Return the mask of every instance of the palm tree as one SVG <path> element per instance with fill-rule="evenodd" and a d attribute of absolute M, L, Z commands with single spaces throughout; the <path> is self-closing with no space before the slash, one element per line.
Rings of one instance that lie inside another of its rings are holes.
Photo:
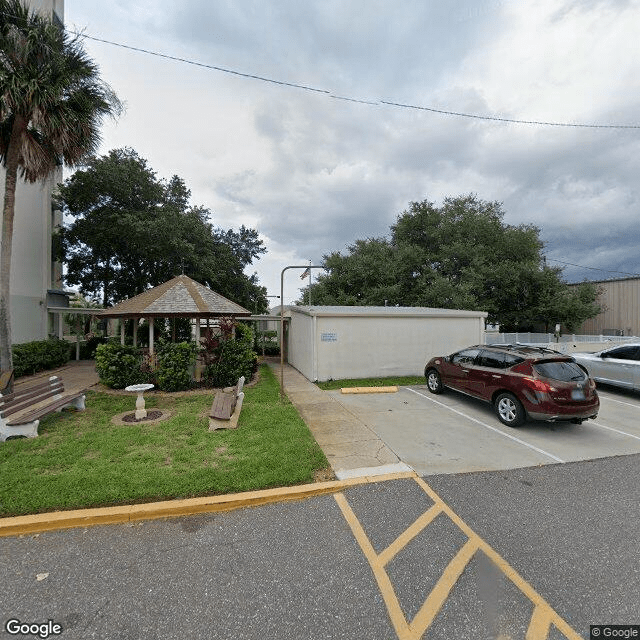
<path fill-rule="evenodd" d="M 111 89 L 100 79 L 97 65 L 86 55 L 78 36 L 72 37 L 48 17 L 26 7 L 21 0 L 0 0 L 0 160 L 6 171 L 0 254 L 0 370 L 12 369 L 11 325 L 9 305 L 11 258 L 17 175 L 32 183 L 45 178 L 62 162 L 72 167 L 81 164 L 84 158 L 96 152 L 100 141 L 99 128 L 104 116 L 114 116 L 120 111 L 120 103 Z"/>

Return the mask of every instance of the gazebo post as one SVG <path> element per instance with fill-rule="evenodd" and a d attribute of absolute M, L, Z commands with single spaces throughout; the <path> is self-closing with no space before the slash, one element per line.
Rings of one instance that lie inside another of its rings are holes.
<path fill-rule="evenodd" d="M 154 317 L 152 316 L 150 317 L 149 318 L 149 352 L 150 356 L 153 355 L 154 351 Z"/>
<path fill-rule="evenodd" d="M 138 318 L 134 317 L 132 320 L 133 324 L 133 347 L 136 348 L 137 346 L 137 340 L 138 322 Z"/>
<path fill-rule="evenodd" d="M 196 358 L 194 370 L 194 376 L 198 383 L 201 379 L 200 351 L 201 346 L 200 341 L 200 317 L 196 315 L 195 320 L 195 343 L 198 350 L 196 354 Z"/>
<path fill-rule="evenodd" d="M 121 318 L 120 321 L 120 335 L 121 345 L 123 345 L 124 347 L 125 341 L 125 326 L 126 318 Z"/>

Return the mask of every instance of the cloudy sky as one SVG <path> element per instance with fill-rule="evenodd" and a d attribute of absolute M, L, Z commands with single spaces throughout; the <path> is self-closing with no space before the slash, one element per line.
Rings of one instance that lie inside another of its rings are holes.
<path fill-rule="evenodd" d="M 565 266 L 566 281 L 595 280 L 640 273 L 640 57 L 638 53 L 640 2 L 632 0 L 446 0 L 109 0 L 65 0 L 65 25 L 93 37 L 197 62 L 198 66 L 87 39 L 86 48 L 127 107 L 123 116 L 104 127 L 102 152 L 129 145 L 146 158 L 160 177 L 182 176 L 192 192 L 192 203 L 209 207 L 215 225 L 225 228 L 245 225 L 258 229 L 269 252 L 252 266 L 270 295 L 280 294 L 280 271 L 287 265 L 320 262 L 324 253 L 343 250 L 356 239 L 384 235 L 409 202 L 475 193 L 482 199 L 503 201 L 507 224 L 531 223 L 539 226 L 550 264 L 571 263 L 585 267 Z M 576 124 L 625 125 L 629 128 L 546 126 L 470 118 L 390 105 L 384 102 L 504 119 Z M 285 275 L 285 304 L 299 297 L 300 275 L 290 271 Z M 306 87 L 302 88 L 253 79 L 211 67 Z"/>

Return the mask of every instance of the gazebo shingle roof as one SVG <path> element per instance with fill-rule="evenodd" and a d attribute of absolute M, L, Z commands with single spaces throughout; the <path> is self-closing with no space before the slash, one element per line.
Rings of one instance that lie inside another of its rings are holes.
<path fill-rule="evenodd" d="M 201 284 L 184 275 L 180 275 L 160 285 L 102 311 L 100 315 L 110 317 L 139 316 L 170 317 L 178 316 L 205 317 L 236 316 L 250 316 L 251 312 Z"/>

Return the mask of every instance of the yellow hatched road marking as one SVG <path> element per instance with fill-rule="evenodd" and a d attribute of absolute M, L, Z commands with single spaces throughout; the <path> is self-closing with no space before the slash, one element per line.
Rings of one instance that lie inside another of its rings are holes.
<path fill-rule="evenodd" d="M 466 542 L 458 553 L 449 564 L 410 625 L 411 637 L 416 640 L 422 637 L 423 633 L 430 627 L 459 578 L 479 547 L 478 540 L 471 539 Z"/>
<path fill-rule="evenodd" d="M 582 640 L 581 636 L 572 629 L 529 584 L 522 578 L 518 572 L 514 569 L 487 543 L 478 537 L 480 548 L 493 562 L 520 590 L 535 606 L 549 611 L 551 622 L 570 640 Z M 435 503 L 441 505 L 442 509 L 461 530 L 468 536 L 478 536 L 473 531 L 438 495 L 424 480 L 416 475 L 415 480 L 425 491 Z"/>
<path fill-rule="evenodd" d="M 545 640 L 547 639 L 551 624 L 552 612 L 550 608 L 539 605 L 535 607 L 526 635 L 526 640 Z"/>
<path fill-rule="evenodd" d="M 423 514 L 389 546 L 378 556 L 382 566 L 386 566 L 400 550 L 401 550 L 442 512 L 441 506 L 434 504 L 428 511 Z"/>
<path fill-rule="evenodd" d="M 371 567 L 386 605 L 391 620 L 399 640 L 418 640 L 430 627 L 458 580 L 477 551 L 481 550 L 501 571 L 535 605 L 525 640 L 547 640 L 552 624 L 569 640 L 583 640 L 522 577 L 491 547 L 474 532 L 431 488 L 423 479 L 415 475 L 414 479 L 435 504 L 422 515 L 390 545 L 378 555 L 363 528 L 347 501 L 343 493 L 335 494 L 334 497 Z M 403 548 L 437 517 L 440 513 L 444 513 L 467 537 L 467 541 L 449 564 L 410 624 L 405 617 L 385 567 Z"/>
<path fill-rule="evenodd" d="M 391 620 L 399 640 L 411 640 L 410 630 L 390 580 L 361 525 L 343 494 L 339 493 L 333 495 L 343 514 L 372 569 L 388 611 Z"/>

